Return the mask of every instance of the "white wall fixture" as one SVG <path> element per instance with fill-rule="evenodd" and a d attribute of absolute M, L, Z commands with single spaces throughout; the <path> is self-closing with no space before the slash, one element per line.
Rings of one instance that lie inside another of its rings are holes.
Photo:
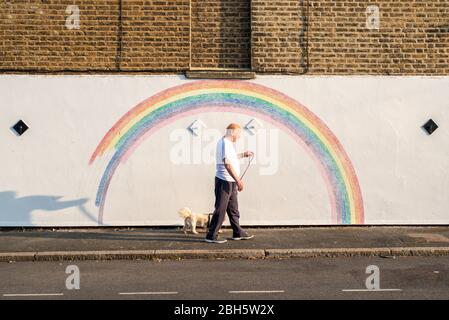
<path fill-rule="evenodd" d="M 192 134 L 196 136 L 200 136 L 202 132 L 202 129 L 207 127 L 203 121 L 199 120 L 195 120 L 188 128 L 188 129 Z"/>
<path fill-rule="evenodd" d="M 70 30 L 75 29 L 80 29 L 80 11 L 78 6 L 76 5 L 68 5 L 66 9 L 66 13 L 68 16 L 65 23 L 66 28 Z"/>
<path fill-rule="evenodd" d="M 260 121 L 256 120 L 258 119 L 253 118 L 246 124 L 244 128 L 252 135 L 255 135 L 258 129 L 262 128 L 263 126 Z"/>
<path fill-rule="evenodd" d="M 380 28 L 380 11 L 378 6 L 376 5 L 371 5 L 367 7 L 366 12 L 367 16 L 366 23 L 366 28 L 370 30 L 379 30 Z"/>

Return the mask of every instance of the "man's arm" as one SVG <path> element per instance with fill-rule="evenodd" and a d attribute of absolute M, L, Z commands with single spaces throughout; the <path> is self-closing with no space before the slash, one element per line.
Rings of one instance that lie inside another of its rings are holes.
<path fill-rule="evenodd" d="M 242 182 L 235 172 L 231 164 L 227 163 L 226 162 L 226 158 L 225 161 L 224 165 L 226 169 L 228 172 L 236 182 L 237 183 L 238 191 L 242 191 L 243 189 L 243 184 Z"/>

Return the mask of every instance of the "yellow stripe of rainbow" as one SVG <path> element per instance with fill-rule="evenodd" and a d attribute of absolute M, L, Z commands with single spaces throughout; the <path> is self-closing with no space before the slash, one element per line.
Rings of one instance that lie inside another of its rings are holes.
<path fill-rule="evenodd" d="M 225 94 L 255 98 L 268 103 L 282 110 L 286 111 L 302 122 L 304 126 L 311 130 L 319 141 L 323 144 L 335 162 L 336 168 L 341 174 L 347 192 L 349 209 L 350 214 L 346 223 L 363 223 L 363 204 L 360 190 L 355 172 L 350 161 L 338 140 L 322 121 L 306 108 L 294 100 L 279 92 L 263 86 L 245 82 L 235 81 L 198 81 L 189 84 L 168 89 L 146 100 L 132 109 L 111 128 L 97 148 L 91 158 L 91 162 L 106 151 L 114 147 L 121 146 L 126 139 L 130 131 L 139 132 L 135 129 L 144 118 L 151 114 L 184 99 L 210 95 Z M 227 101 L 223 101 L 224 106 Z"/>

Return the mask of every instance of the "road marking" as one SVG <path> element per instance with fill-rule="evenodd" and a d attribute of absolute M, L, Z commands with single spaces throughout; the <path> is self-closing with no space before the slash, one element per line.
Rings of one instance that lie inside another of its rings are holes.
<path fill-rule="evenodd" d="M 178 294 L 178 292 L 127 292 L 123 293 L 119 293 L 119 295 L 171 295 Z"/>
<path fill-rule="evenodd" d="M 35 293 L 33 294 L 3 294 L 4 297 L 25 297 L 42 296 L 63 296 L 63 293 Z"/>
<path fill-rule="evenodd" d="M 241 294 L 249 293 L 247 294 L 256 293 L 283 293 L 286 291 L 282 290 L 262 290 L 258 291 L 229 291 L 229 293 L 238 294 L 243 293 Z"/>
<path fill-rule="evenodd" d="M 344 289 L 341 291 L 346 292 L 385 292 L 392 291 L 390 292 L 397 291 L 402 291 L 402 289 Z"/>

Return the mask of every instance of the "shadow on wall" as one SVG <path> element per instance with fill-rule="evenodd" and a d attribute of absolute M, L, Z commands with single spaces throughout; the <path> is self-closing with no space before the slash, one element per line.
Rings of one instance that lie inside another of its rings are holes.
<path fill-rule="evenodd" d="M 69 201 L 59 201 L 63 196 L 47 196 L 43 195 L 20 197 L 19 199 L 16 192 L 12 191 L 4 191 L 0 193 L 0 224 L 14 224 L 14 226 L 29 226 L 33 225 L 32 216 L 32 212 L 36 210 L 52 211 L 56 211 L 72 207 L 78 207 L 81 213 L 97 224 L 98 222 L 97 217 L 90 213 L 84 206 L 89 199 L 85 198 Z"/>

